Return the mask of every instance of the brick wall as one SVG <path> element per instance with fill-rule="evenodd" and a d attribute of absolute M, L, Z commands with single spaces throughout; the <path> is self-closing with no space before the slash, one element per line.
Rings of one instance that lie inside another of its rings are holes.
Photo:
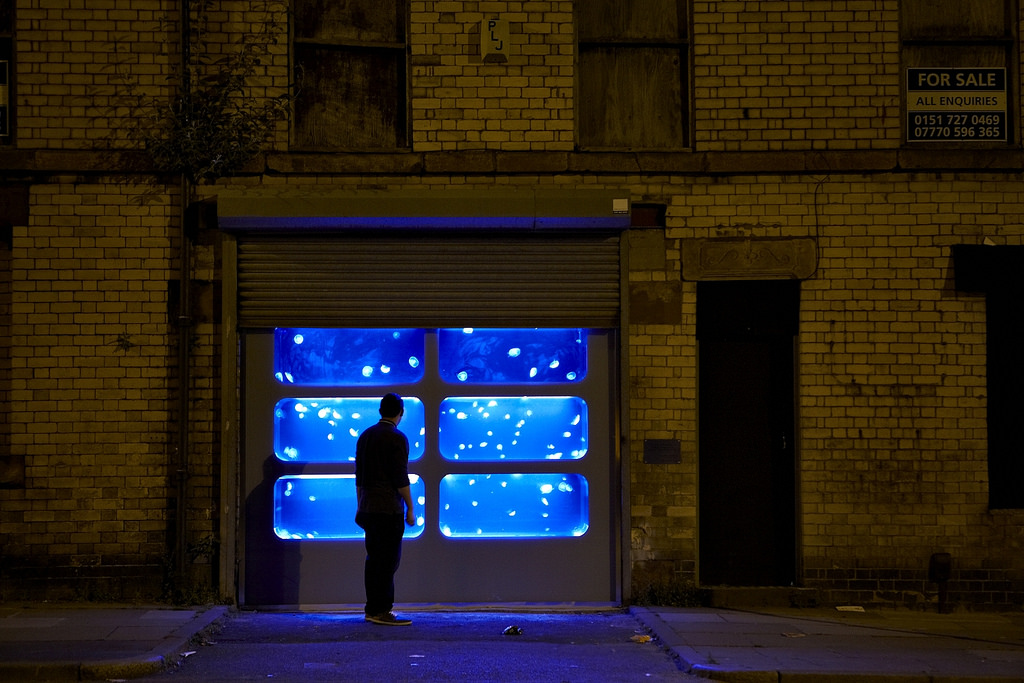
<path fill-rule="evenodd" d="M 628 382 L 621 390 L 628 394 L 630 409 L 630 491 L 632 582 L 635 590 L 659 584 L 696 581 L 697 498 L 695 284 L 680 282 L 680 256 L 678 239 L 667 239 L 662 228 L 629 232 L 630 345 Z M 643 459 L 645 439 L 672 439 L 681 441 L 680 465 L 645 465 Z M 674 193 L 668 187 L 665 199 Z"/>
<path fill-rule="evenodd" d="M 411 104 L 413 149 L 422 152 L 482 149 L 516 151 L 571 150 L 573 146 L 573 92 L 574 38 L 572 18 L 573 2 L 499 2 L 473 1 L 415 2 L 411 2 Z M 480 56 L 480 23 L 499 16 L 510 24 L 510 43 L 507 63 L 485 63 Z"/>
<path fill-rule="evenodd" d="M 123 188 L 108 182 L 82 183 L 69 180 L 32 187 L 30 226 L 15 226 L 11 253 L 12 293 L 10 349 L 11 361 L 11 452 L 24 459 L 25 487 L 4 492 L 1 531 L 6 562 L 18 557 L 23 578 L 47 579 L 45 568 L 76 566 L 80 574 L 123 565 L 159 565 L 164 555 L 168 522 L 168 453 L 172 359 L 167 309 L 167 284 L 171 262 L 171 210 L 166 197 L 146 196 L 145 188 Z"/>
<path fill-rule="evenodd" d="M 978 243 L 987 236 L 1001 244 L 1022 244 L 1020 192 L 1001 175 L 960 174 L 851 176 L 833 175 L 806 178 L 765 176 L 702 182 L 671 200 L 669 236 L 814 236 L 819 248 L 818 272 L 802 283 L 798 375 L 800 542 L 805 581 L 857 601 L 916 602 L 931 598 L 925 577 L 932 552 L 950 552 L 964 582 L 984 583 L 1000 605 L 1010 605 L 1012 590 L 1020 590 L 1022 537 L 1014 527 L 1021 514 L 987 509 L 985 321 L 983 298 L 955 291 L 952 282 L 951 244 Z M 698 198 L 711 194 L 726 198 L 708 204 Z"/>
<path fill-rule="evenodd" d="M 950 246 L 959 243 L 1024 244 L 1024 206 L 1019 159 L 1004 151 L 901 150 L 898 4 L 893 0 L 833 2 L 693 2 L 693 150 L 661 155 L 575 153 L 573 2 L 410 2 L 410 75 L 411 149 L 392 154 L 288 155 L 286 125 L 278 129 L 272 156 L 232 183 L 252 189 L 485 189 L 510 185 L 628 188 L 634 200 L 667 206 L 667 225 L 628 231 L 630 316 L 625 333 L 630 371 L 619 390 L 629 414 L 629 554 L 634 590 L 651 581 L 699 580 L 696 285 L 680 278 L 681 248 L 687 239 L 737 236 L 814 238 L 818 270 L 802 284 L 797 385 L 800 580 L 834 601 L 918 603 L 935 599 L 926 564 L 934 551 L 954 556 L 953 600 L 1018 607 L 1024 590 L 1024 512 L 987 510 L 985 302 L 952 287 Z M 5 339 L 10 377 L 0 369 L 0 399 L 7 389 L 10 456 L 24 465 L 24 485 L 0 490 L 3 597 L 54 579 L 73 596 L 106 591 L 125 598 L 124 586 L 156 593 L 172 528 L 178 334 L 168 300 L 179 274 L 177 188 L 143 175 L 126 184 L 108 146 L 126 147 L 132 104 L 120 101 L 123 76 L 150 97 L 169 96 L 175 61 L 177 2 L 115 0 L 100 8 L 84 1 L 18 0 L 17 142 L 4 182 L 31 180 L 30 219 L 14 228 L 9 258 Z M 193 268 L 189 546 L 200 547 L 217 536 L 220 486 L 221 391 L 217 311 L 220 260 L 218 235 L 201 232 L 192 248 Z M 484 64 L 479 55 L 479 23 L 496 15 L 510 23 L 509 62 Z M 278 43 L 255 94 L 273 95 L 288 81 L 287 44 Z M 238 30 L 259 24 L 242 2 L 228 1 L 211 16 L 212 25 Z M 680 464 L 647 465 L 642 458 L 645 439 L 678 439 Z M 943 171 L 994 164 L 1006 170 Z"/>
<path fill-rule="evenodd" d="M 156 108 L 168 106 L 177 80 L 180 3 L 163 0 L 119 0 L 99 6 L 83 1 L 21 0 L 16 7 L 17 150 L 38 152 L 21 173 L 43 173 L 32 186 L 31 219 L 15 226 L 9 260 L 4 339 L 9 350 L 2 386 L 8 406 L 3 467 L 18 482 L 0 494 L 0 541 L 2 552 L 0 596 L 16 585 L 34 595 L 115 598 L 159 595 L 164 590 L 173 535 L 179 380 L 177 310 L 180 248 L 178 186 L 139 172 L 138 160 L 111 152 L 136 147 Z M 191 247 L 194 286 L 190 328 L 190 427 L 187 548 L 199 583 L 209 588 L 220 492 L 214 452 L 219 453 L 219 331 L 216 318 L 217 240 L 204 233 Z M 216 56 L 235 49 L 239 41 L 265 29 L 264 16 L 282 17 L 281 3 L 218 2 L 197 23 L 209 37 L 203 47 Z M 252 92 L 256 96 L 275 96 L 288 83 L 287 40 L 270 41 Z M 282 124 L 277 139 L 287 143 L 287 124 Z"/>
<path fill-rule="evenodd" d="M 153 96 L 169 97 L 171 69 L 177 62 L 177 4 L 171 0 L 119 0 L 97 7 L 85 0 L 22 0 L 16 3 L 17 101 L 18 148 L 23 149 L 87 149 L 123 144 L 129 116 L 137 110 L 137 100 L 130 87 Z"/>
<path fill-rule="evenodd" d="M 694 44 L 694 96 L 699 103 L 695 110 L 696 148 L 707 151 L 748 151 L 838 149 L 891 149 L 900 145 L 900 99 L 898 2 L 762 1 L 693 2 Z"/>

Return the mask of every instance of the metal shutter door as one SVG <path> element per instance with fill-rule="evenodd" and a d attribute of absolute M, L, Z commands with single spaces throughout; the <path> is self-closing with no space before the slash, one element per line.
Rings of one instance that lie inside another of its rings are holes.
<path fill-rule="evenodd" d="M 618 326 L 620 301 L 619 233 L 596 232 L 465 235 L 461 233 L 391 234 L 384 236 L 239 235 L 238 242 L 238 319 L 241 327 L 260 328 L 279 326 L 375 326 L 400 324 L 407 327 L 566 326 L 613 328 Z"/>

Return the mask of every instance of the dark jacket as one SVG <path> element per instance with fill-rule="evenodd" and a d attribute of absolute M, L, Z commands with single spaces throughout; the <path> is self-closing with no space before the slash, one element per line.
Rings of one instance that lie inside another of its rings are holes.
<path fill-rule="evenodd" d="M 409 486 L 408 466 L 409 446 L 407 437 L 390 421 L 382 419 L 375 425 L 365 430 L 357 440 L 355 462 L 358 511 L 364 514 L 405 514 L 403 501 L 397 490 Z"/>

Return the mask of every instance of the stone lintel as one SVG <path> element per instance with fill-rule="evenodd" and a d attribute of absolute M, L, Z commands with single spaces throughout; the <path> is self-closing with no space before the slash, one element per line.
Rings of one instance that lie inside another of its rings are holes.
<path fill-rule="evenodd" d="M 790 279 L 806 279 L 815 273 L 817 262 L 816 241 L 812 238 L 766 238 L 747 237 L 743 238 L 703 238 L 682 240 L 682 278 L 687 281 L 720 280 Z"/>

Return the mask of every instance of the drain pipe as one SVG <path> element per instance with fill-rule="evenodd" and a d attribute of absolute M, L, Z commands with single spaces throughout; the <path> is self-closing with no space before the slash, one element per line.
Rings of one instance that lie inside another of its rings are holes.
<path fill-rule="evenodd" d="M 175 487 L 175 505 L 174 554 L 175 583 L 179 586 L 183 584 L 187 568 L 187 529 L 188 497 L 187 493 L 189 456 L 190 392 L 191 292 L 191 254 L 189 228 L 189 206 L 192 189 L 191 180 L 183 172 L 180 179 L 179 244 L 179 301 L 177 322 L 178 334 L 178 366 L 179 376 L 178 399 L 178 434 L 176 456 L 173 464 Z M 181 43 L 180 47 L 181 64 L 180 98 L 185 99 L 189 96 L 191 81 L 189 70 L 191 25 L 190 16 L 190 0 L 182 0 L 180 9 Z"/>

